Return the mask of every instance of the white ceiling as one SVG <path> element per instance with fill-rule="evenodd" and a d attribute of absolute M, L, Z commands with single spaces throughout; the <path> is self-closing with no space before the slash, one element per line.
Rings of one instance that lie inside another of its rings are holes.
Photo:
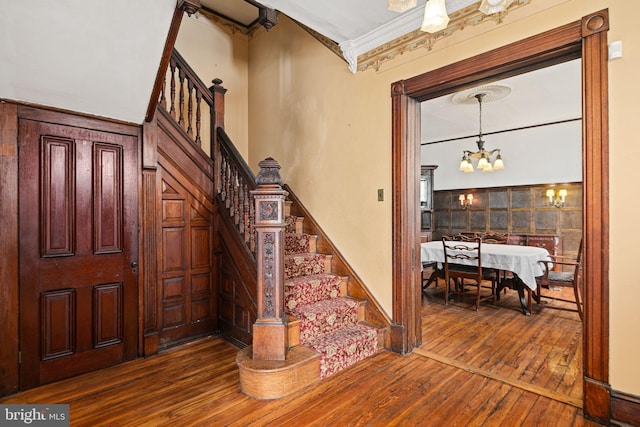
<path fill-rule="evenodd" d="M 259 12 L 259 8 L 244 0 L 201 0 L 202 7 L 206 8 L 245 26 L 249 26 L 258 18 Z"/>
<path fill-rule="evenodd" d="M 143 121 L 176 0 L 110 0 L 106 1 L 66 0 L 32 0 L 0 1 L 0 98 L 48 106 L 136 123 Z M 424 0 L 418 0 L 418 6 L 402 14 L 387 10 L 387 0 L 258 0 L 263 4 L 277 9 L 344 46 L 348 46 L 353 59 L 360 49 L 371 49 L 371 45 L 400 32 L 411 32 L 420 25 Z M 547 112 L 555 108 L 573 111 L 560 105 L 561 100 L 570 98 L 558 93 L 557 88 L 569 88 L 570 84 L 558 86 L 550 93 L 542 92 L 545 82 L 561 78 L 554 75 L 534 84 L 535 91 L 515 90 L 505 100 L 507 107 L 505 113 L 488 103 L 486 107 L 485 130 L 490 131 L 493 117 L 520 112 L 517 123 L 526 122 L 528 107 L 541 100 Z M 438 117 L 424 116 L 430 138 L 437 139 L 453 128 L 463 134 L 477 132 L 477 114 L 473 106 L 457 105 L 455 113 L 448 119 L 443 115 L 455 105 L 448 105 L 445 98 L 443 104 L 434 109 Z M 244 25 L 249 25 L 257 19 L 259 13 L 254 0 L 202 0 L 203 6 Z M 445 0 L 450 13 L 479 0 Z M 429 114 L 430 108 L 423 108 L 423 114 Z M 442 123 L 441 129 L 433 123 Z M 450 126 L 453 119 L 455 127 Z"/>
<path fill-rule="evenodd" d="M 26 0 L 14 1 L 0 0 L 0 98 L 21 101 L 137 123 L 142 123 L 147 107 L 175 6 L 177 0 L 120 0 L 98 1 L 76 0 Z"/>
<path fill-rule="evenodd" d="M 483 134 L 492 132 L 577 118 L 581 117 L 581 61 L 578 59 L 491 83 L 508 86 L 512 90 L 506 97 L 492 102 L 483 102 L 482 121 Z M 452 103 L 452 94 L 422 102 L 422 143 L 479 134 L 479 108 L 477 103 L 465 104 Z"/>
<path fill-rule="evenodd" d="M 400 14 L 387 9 L 387 0 L 254 0 L 266 7 L 277 10 L 337 43 L 341 48 L 352 72 L 356 72 L 358 56 L 401 36 L 416 30 L 421 26 L 426 0 L 417 0 L 417 6 Z M 251 14 L 245 0 L 202 0 L 203 6 L 218 12 L 239 22 L 245 22 Z M 445 0 L 447 12 L 451 14 L 474 3 L 479 4 L 480 0 Z M 240 9 L 246 10 L 247 15 L 241 15 Z M 257 9 L 251 13 L 257 18 Z"/>
<path fill-rule="evenodd" d="M 387 0 L 258 0 L 258 2 L 270 8 L 276 9 L 340 44 L 349 41 L 356 41 L 378 30 L 387 25 L 399 22 L 403 17 L 417 15 L 419 19 L 415 21 L 411 29 L 403 28 L 404 34 L 419 28 L 421 24 L 426 0 L 417 0 L 417 6 L 401 14 L 387 9 Z M 446 0 L 446 10 L 449 14 L 480 0 Z"/>

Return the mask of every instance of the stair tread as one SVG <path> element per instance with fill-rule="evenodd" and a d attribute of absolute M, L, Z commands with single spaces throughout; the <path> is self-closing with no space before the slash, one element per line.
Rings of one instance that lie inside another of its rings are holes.
<path fill-rule="evenodd" d="M 284 279 L 284 287 L 294 287 L 301 284 L 317 281 L 335 281 L 340 282 L 346 278 L 332 273 L 320 273 L 306 276 L 302 276 Z"/>
<path fill-rule="evenodd" d="M 349 310 L 353 309 L 357 309 L 361 302 L 352 298 L 346 297 L 339 297 L 331 299 L 327 299 L 308 304 L 298 306 L 296 309 L 292 310 L 292 314 L 297 315 L 301 315 L 306 317 L 312 315 L 322 314 L 339 309 L 345 309 Z"/>

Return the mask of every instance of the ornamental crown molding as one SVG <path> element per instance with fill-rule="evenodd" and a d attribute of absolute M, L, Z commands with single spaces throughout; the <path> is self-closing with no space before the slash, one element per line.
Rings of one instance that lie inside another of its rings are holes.
<path fill-rule="evenodd" d="M 407 52 L 422 48 L 431 50 L 439 40 L 450 36 L 468 26 L 474 26 L 489 21 L 493 21 L 497 24 L 502 23 L 503 19 L 512 11 L 529 4 L 532 0 L 516 0 L 503 12 L 487 15 L 478 10 L 478 5 L 474 3 L 454 12 L 449 12 L 450 20 L 449 25 L 444 30 L 431 34 L 422 31 L 418 28 L 394 39 L 358 55 L 357 60 L 352 60 L 357 66 L 357 71 L 364 71 L 371 69 L 378 71 L 382 64 L 393 59 L 397 56 Z"/>
<path fill-rule="evenodd" d="M 424 5 L 420 5 L 407 12 L 400 15 L 395 19 L 356 39 L 345 41 L 339 44 L 345 58 L 349 64 L 350 71 L 354 73 L 357 71 L 358 56 L 405 35 L 421 27 L 424 15 Z M 472 4 L 479 3 L 479 0 L 447 0 L 446 5 L 448 14 L 450 15 L 463 8 Z"/>
<path fill-rule="evenodd" d="M 237 36 L 239 35 L 246 36 L 250 38 L 258 31 L 266 31 L 262 25 L 257 21 L 253 22 L 250 26 L 244 26 L 238 23 L 228 19 L 209 10 L 202 8 L 191 17 L 198 20 L 202 17 L 218 27 L 228 34 Z"/>

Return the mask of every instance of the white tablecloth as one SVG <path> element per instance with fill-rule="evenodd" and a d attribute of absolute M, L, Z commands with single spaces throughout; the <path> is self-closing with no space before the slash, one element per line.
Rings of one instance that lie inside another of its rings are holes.
<path fill-rule="evenodd" d="M 536 282 L 535 278 L 544 275 L 544 266 L 537 261 L 550 261 L 548 250 L 540 247 L 499 244 L 482 244 L 481 252 L 482 264 L 483 268 L 492 268 L 510 271 L 514 273 L 522 280 L 525 285 L 531 289 L 536 289 Z M 442 241 L 433 241 L 421 244 L 421 259 L 423 263 L 435 262 L 444 263 L 444 250 Z M 464 260 L 456 260 L 456 263 L 464 264 Z M 473 261 L 469 260 L 465 263 L 473 264 Z"/>

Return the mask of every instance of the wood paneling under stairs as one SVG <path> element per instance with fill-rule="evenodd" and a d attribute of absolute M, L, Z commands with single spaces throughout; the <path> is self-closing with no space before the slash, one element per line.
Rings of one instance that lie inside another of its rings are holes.
<path fill-rule="evenodd" d="M 285 425 L 308 426 L 389 426 L 394 425 L 417 426 L 481 425 L 488 426 L 510 425 L 594 426 L 582 418 L 582 411 L 574 406 L 414 353 L 403 356 L 391 352 L 383 351 L 294 395 L 271 401 L 251 399 L 240 392 L 238 372 L 235 360 L 238 349 L 221 338 L 205 338 L 145 359 L 140 359 L 52 384 L 43 386 L 2 399 L 0 403 L 69 403 L 71 426 L 98 425 L 125 426 L 280 426 Z"/>
<path fill-rule="evenodd" d="M 474 299 L 471 295 L 462 301 L 450 302 L 449 306 L 444 305 L 444 286 L 441 280 L 438 288 L 430 287 L 423 295 L 422 320 L 422 346 L 415 351 L 452 365 L 528 390 L 532 390 L 578 407 L 582 407 L 582 325 L 576 312 L 551 309 L 550 306 L 576 308 L 573 304 L 557 301 L 544 300 L 543 305 L 533 304 L 531 316 L 523 316 L 516 292 L 512 290 L 502 293 L 500 301 L 483 303 L 477 312 L 473 310 Z M 543 290 L 543 294 L 568 299 L 572 299 L 572 289 L 568 287 L 557 290 Z"/>

